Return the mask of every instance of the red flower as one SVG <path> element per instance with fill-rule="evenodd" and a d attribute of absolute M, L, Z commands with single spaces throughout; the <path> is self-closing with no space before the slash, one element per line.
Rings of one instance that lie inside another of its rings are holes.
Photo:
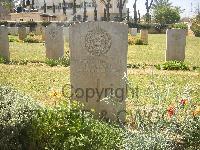
<path fill-rule="evenodd" d="M 169 106 L 167 110 L 167 112 L 170 118 L 171 117 L 175 114 L 175 107 L 173 106 Z"/>

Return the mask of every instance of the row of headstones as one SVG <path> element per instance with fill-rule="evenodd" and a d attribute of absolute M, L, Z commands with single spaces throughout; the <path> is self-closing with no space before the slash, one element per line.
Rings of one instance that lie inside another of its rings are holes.
<path fill-rule="evenodd" d="M 14 36 L 19 35 L 19 39 L 22 40 L 24 40 L 30 32 L 30 27 L 8 27 L 8 33 L 9 35 L 13 35 Z M 42 40 L 45 41 L 45 28 L 47 27 L 40 26 L 38 27 L 36 27 L 35 31 L 33 33 L 36 35 L 42 35 Z M 69 33 L 69 27 L 63 27 L 63 30 L 64 34 L 63 34 L 66 41 L 67 43 L 69 40 L 69 36 L 68 31 Z"/>
<path fill-rule="evenodd" d="M 127 90 L 126 81 L 123 74 L 127 74 L 127 62 L 128 40 L 128 27 L 126 24 L 114 22 L 84 22 L 86 23 L 75 24 L 69 27 L 69 33 L 70 61 L 70 76 L 72 95 L 72 99 L 78 100 L 84 103 L 85 109 L 89 110 L 94 109 L 96 114 L 100 115 L 104 118 L 109 118 L 113 120 L 119 119 L 123 122 L 125 120 L 126 110 L 126 106 L 125 102 Z M 62 57 L 64 54 L 64 48 L 63 31 L 62 27 L 48 26 L 45 30 L 46 49 L 48 57 L 55 58 Z M 181 30 L 167 30 L 167 57 L 171 56 L 172 52 L 175 57 L 185 49 L 185 33 Z M 9 57 L 9 53 L 8 32 L 6 27 L 0 27 L 0 56 Z M 102 101 L 106 96 L 108 98 L 106 99 Z"/>
<path fill-rule="evenodd" d="M 65 39 L 67 43 L 69 39 L 69 28 L 67 27 L 59 27 L 55 25 L 51 25 L 45 28 L 41 31 L 43 41 L 45 38 L 46 56 L 49 59 L 58 59 L 64 56 L 64 39 Z M 10 60 L 9 45 L 9 37 L 8 39 L 9 30 L 10 29 L 5 26 L 0 26 L 0 56 L 3 56 L 5 59 Z M 27 36 L 27 28 L 25 27 L 17 27 L 17 34 L 18 34 L 20 40 L 24 40 Z M 16 28 L 16 27 L 12 27 L 12 28 Z"/>
<path fill-rule="evenodd" d="M 166 32 L 167 39 L 166 43 L 166 47 L 165 60 L 168 61 L 173 60 L 180 61 L 184 61 L 185 57 L 185 53 L 186 39 L 186 31 L 183 29 L 168 29 Z M 141 29 L 140 32 L 140 39 L 144 42 L 142 43 L 148 44 L 148 30 L 146 29 Z M 129 32 L 132 36 L 136 36 L 138 31 L 138 29 L 136 28 L 131 28 L 130 27 Z"/>
<path fill-rule="evenodd" d="M 57 59 L 63 56 L 64 54 L 64 39 L 65 38 L 68 43 L 69 39 L 69 28 L 67 27 L 60 27 L 55 25 L 51 25 L 45 28 L 43 26 L 41 33 L 44 40 L 45 38 L 46 52 L 46 57 L 50 59 Z M 167 31 L 167 44 L 166 57 L 166 61 L 171 60 L 173 60 L 184 61 L 185 57 L 185 50 L 186 40 L 185 31 L 180 29 L 170 29 L 168 30 Z M 19 27 L 18 29 L 19 39 L 22 40 L 27 37 L 27 28 L 23 27 Z M 1 41 L 5 41 L 6 38 L 7 40 L 7 36 L 6 35 L 10 32 L 8 32 L 6 27 L 1 27 L 1 33 L 0 38 L 1 36 Z M 148 43 L 148 30 L 141 30 L 141 38 L 144 42 Z M 0 51 L 8 51 L 7 48 L 3 48 L 4 46 L 2 45 L 8 45 L 7 42 L 2 42 L 1 46 L 0 46 L 2 50 Z M 136 35 L 137 33 L 137 28 L 132 28 L 131 31 L 132 35 Z M 7 55 L 6 58 L 10 58 Z M 63 35 L 66 37 L 63 38 Z M 17 27 L 13 27 L 11 28 L 15 28 Z M 3 54 L 0 53 L 2 56 Z"/>

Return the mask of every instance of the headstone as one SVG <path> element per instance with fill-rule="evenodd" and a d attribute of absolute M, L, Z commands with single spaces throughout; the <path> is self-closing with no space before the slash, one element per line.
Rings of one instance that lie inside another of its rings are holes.
<path fill-rule="evenodd" d="M 29 34 L 30 32 L 30 27 L 26 27 L 26 34 Z"/>
<path fill-rule="evenodd" d="M 136 36 L 137 34 L 137 28 L 130 28 L 130 33 L 132 36 Z"/>
<path fill-rule="evenodd" d="M 10 59 L 9 46 L 9 44 L 8 31 L 7 27 L 3 26 L 0 26 L 0 56 L 1 56 L 6 59 L 9 60 Z"/>
<path fill-rule="evenodd" d="M 173 60 L 180 61 L 184 61 L 185 57 L 185 51 L 186 41 L 186 37 L 185 30 L 181 29 L 169 29 L 165 32 L 167 32 L 167 45 L 166 45 L 167 47 L 165 60 L 168 61 L 175 61 Z"/>
<path fill-rule="evenodd" d="M 68 44 L 69 40 L 69 27 L 63 27 L 64 36 L 65 42 L 67 42 Z"/>
<path fill-rule="evenodd" d="M 63 32 L 63 28 L 61 27 L 59 27 L 55 25 L 48 25 L 50 26 L 46 27 L 45 34 L 45 39 L 46 53 L 46 57 L 49 59 L 58 59 L 64 56 L 64 43 Z"/>
<path fill-rule="evenodd" d="M 38 24 L 35 30 L 36 30 L 35 33 L 37 35 L 42 35 L 42 25 L 40 25 Z"/>
<path fill-rule="evenodd" d="M 9 34 L 14 36 L 18 35 L 18 27 L 8 27 L 8 32 Z"/>
<path fill-rule="evenodd" d="M 140 33 L 141 35 L 141 40 L 142 40 L 144 44 L 148 44 L 148 30 L 146 29 L 141 29 Z"/>
<path fill-rule="evenodd" d="M 27 27 L 22 26 L 20 27 L 18 27 L 19 40 L 23 40 L 27 37 L 26 28 Z"/>
<path fill-rule="evenodd" d="M 43 26 L 42 29 L 42 41 L 45 41 L 45 28 L 47 28 Z"/>
<path fill-rule="evenodd" d="M 126 24 L 114 22 L 84 22 L 86 23 L 76 24 L 70 26 L 69 31 L 70 63 L 70 77 L 72 88 L 72 93 L 73 99 L 80 101 L 85 105 L 85 109 L 89 110 L 94 109 L 97 116 L 113 120 L 117 120 L 117 118 L 123 121 L 125 120 L 125 110 L 126 88 L 126 83 L 123 77 L 127 72 L 127 60 L 128 38 L 128 27 Z M 113 96 L 112 100 L 108 98 Z"/>

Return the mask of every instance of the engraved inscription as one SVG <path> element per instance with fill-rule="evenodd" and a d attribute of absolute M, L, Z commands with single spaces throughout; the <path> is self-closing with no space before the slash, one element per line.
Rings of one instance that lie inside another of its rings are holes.
<path fill-rule="evenodd" d="M 105 55 L 110 49 L 111 47 L 111 43 L 112 43 L 110 34 L 108 33 L 104 30 L 100 28 L 96 28 L 96 29 L 90 31 L 86 34 L 85 41 L 85 46 L 90 55 L 97 56 Z"/>

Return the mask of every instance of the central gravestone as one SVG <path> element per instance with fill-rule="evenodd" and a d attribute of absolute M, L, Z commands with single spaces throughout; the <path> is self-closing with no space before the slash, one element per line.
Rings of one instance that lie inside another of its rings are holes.
<path fill-rule="evenodd" d="M 69 32 L 70 60 L 70 70 L 71 72 L 70 77 L 72 89 L 72 93 L 73 99 L 81 101 L 84 105 L 87 110 L 95 109 L 96 115 L 108 119 L 115 120 L 119 119 L 125 121 L 125 108 L 126 90 L 127 92 L 124 76 L 127 72 L 127 66 L 126 68 L 127 60 L 128 38 L 127 36 L 128 32 L 128 26 L 124 24 L 120 23 L 108 22 L 85 22 L 87 23 L 75 24 L 69 27 Z"/>

